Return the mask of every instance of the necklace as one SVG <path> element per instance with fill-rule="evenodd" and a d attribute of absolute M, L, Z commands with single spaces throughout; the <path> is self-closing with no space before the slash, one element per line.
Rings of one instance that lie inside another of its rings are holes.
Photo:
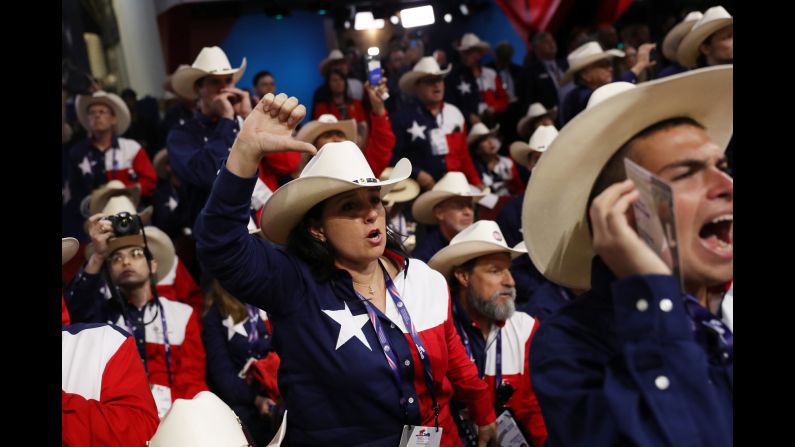
<path fill-rule="evenodd" d="M 353 283 L 360 286 L 365 287 L 369 288 L 368 289 L 369 294 L 373 296 L 375 295 L 375 291 L 373 285 L 375 282 L 376 278 L 376 274 L 378 270 L 376 268 L 376 272 L 374 272 L 373 276 L 372 274 L 373 278 L 370 285 L 366 284 L 360 283 L 356 281 L 351 278 Z"/>

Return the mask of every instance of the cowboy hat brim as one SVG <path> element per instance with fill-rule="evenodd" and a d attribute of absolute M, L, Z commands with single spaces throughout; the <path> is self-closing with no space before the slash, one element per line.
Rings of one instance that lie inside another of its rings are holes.
<path fill-rule="evenodd" d="M 261 230 L 266 239 L 278 244 L 286 244 L 289 234 L 311 208 L 323 201 L 338 194 L 364 187 L 381 187 L 380 194 L 382 198 L 390 191 L 395 184 L 409 177 L 411 173 L 411 164 L 407 158 L 399 161 L 395 167 L 389 180 L 370 183 L 357 183 L 332 177 L 322 176 L 299 177 L 277 189 L 263 206 L 260 223 Z"/>
<path fill-rule="evenodd" d="M 141 191 L 140 185 L 135 184 L 122 188 L 104 188 L 94 193 L 90 196 L 89 207 L 89 217 L 102 211 L 112 197 L 123 196 L 127 196 L 136 207 L 140 203 Z"/>
<path fill-rule="evenodd" d="M 157 262 L 157 271 L 155 274 L 155 284 L 163 279 L 171 270 L 176 260 L 176 254 L 174 245 L 170 238 L 163 232 L 155 227 L 147 226 L 145 229 L 148 248 Z M 139 234 L 107 239 L 108 243 L 107 253 L 109 254 L 119 249 L 130 246 L 144 246 L 143 235 Z M 89 259 L 93 253 L 93 243 L 89 243 L 86 247 L 86 259 Z"/>
<path fill-rule="evenodd" d="M 546 151 L 546 149 L 542 150 L 532 149 L 527 142 L 518 141 L 511 144 L 509 148 L 511 158 L 517 163 L 529 169 L 528 156 L 530 152 L 537 152 L 542 153 Z"/>
<path fill-rule="evenodd" d="M 112 94 L 108 94 L 104 96 L 78 95 L 75 104 L 78 119 L 81 125 L 88 131 L 89 129 L 88 109 L 91 105 L 98 104 L 104 104 L 112 110 L 116 119 L 116 123 L 113 128 L 114 132 L 118 136 L 122 135 L 126 132 L 130 125 L 131 119 L 129 110 L 123 100 L 117 96 Z"/>
<path fill-rule="evenodd" d="M 554 282 L 568 287 L 586 289 L 590 288 L 591 261 L 594 255 L 587 219 L 587 202 L 594 184 L 602 169 L 616 151 L 641 130 L 661 121 L 677 117 L 690 117 L 705 127 L 710 138 L 724 150 L 732 136 L 733 124 L 732 65 L 722 65 L 688 72 L 658 80 L 647 82 L 609 98 L 581 112 L 564 127 L 536 166 L 528 183 L 522 209 L 522 225 L 524 238 L 532 262 L 545 277 Z"/>
<path fill-rule="evenodd" d="M 354 119 L 340 121 L 329 123 L 325 123 L 315 120 L 316 121 L 311 121 L 302 127 L 295 136 L 296 139 L 313 144 L 318 137 L 324 133 L 329 131 L 336 130 L 343 132 L 347 140 L 356 141 L 358 134 L 356 122 Z"/>
<path fill-rule="evenodd" d="M 527 252 L 518 250 L 492 242 L 476 240 L 471 241 L 466 241 L 444 247 L 429 260 L 428 265 L 432 268 L 442 273 L 445 277 L 449 276 L 455 266 L 461 265 L 474 258 L 491 254 L 504 252 L 510 254 L 512 260 Z"/>
<path fill-rule="evenodd" d="M 172 87 L 177 94 L 185 99 L 194 100 L 198 98 L 198 94 L 194 90 L 194 85 L 197 80 L 203 77 L 213 75 L 227 75 L 231 74 L 233 77 L 233 85 L 237 83 L 244 73 L 248 62 L 244 56 L 239 67 L 226 70 L 208 71 L 192 67 L 184 68 L 173 73 L 171 80 Z"/>
<path fill-rule="evenodd" d="M 486 133 L 474 135 L 467 136 L 467 144 L 470 148 L 474 145 L 478 144 L 484 139 L 488 137 L 496 136 L 498 134 L 500 126 L 498 123 L 493 129 Z"/>
<path fill-rule="evenodd" d="M 678 47 L 676 54 L 676 59 L 681 66 L 691 69 L 696 67 L 699 54 L 699 46 L 712 34 L 723 28 L 733 24 L 733 18 L 722 18 L 714 20 L 708 22 L 696 29 L 692 29 L 682 39 Z"/>
<path fill-rule="evenodd" d="M 677 51 L 680 44 L 685 35 L 690 31 L 698 20 L 690 20 L 688 21 L 683 21 L 675 25 L 666 35 L 663 41 L 662 48 L 662 52 L 665 58 L 672 62 L 677 61 Z"/>
<path fill-rule="evenodd" d="M 468 193 L 462 194 L 446 191 L 435 191 L 431 190 L 424 193 L 417 198 L 412 207 L 412 215 L 417 222 L 428 225 L 436 225 L 437 223 L 433 209 L 436 205 L 445 200 L 452 197 L 468 197 L 474 200 L 483 198 L 489 192 L 483 191 L 476 193 Z"/>
<path fill-rule="evenodd" d="M 626 55 L 623 51 L 615 49 L 610 49 L 601 53 L 589 55 L 580 59 L 567 70 L 565 74 L 561 77 L 560 84 L 561 86 L 571 81 L 576 73 L 587 67 L 587 66 L 604 59 L 608 59 L 616 57 L 623 57 Z"/>
<path fill-rule="evenodd" d="M 544 117 L 548 117 L 554 121 L 558 111 L 557 105 L 544 113 L 539 115 L 533 116 L 524 116 L 518 121 L 516 129 L 519 136 L 525 139 L 529 138 L 531 133 L 529 128 L 531 124 Z"/>
<path fill-rule="evenodd" d="M 399 88 L 405 93 L 413 96 L 415 93 L 416 82 L 425 77 L 438 77 L 445 78 L 450 72 L 452 68 L 452 64 L 448 64 L 447 69 L 442 69 L 438 72 L 434 73 L 413 70 L 407 72 L 402 75 L 399 81 Z"/>
<path fill-rule="evenodd" d="M 383 196 L 383 200 L 391 204 L 411 201 L 419 195 L 421 189 L 419 184 L 414 180 L 410 178 L 406 178 L 406 179 L 394 186 L 392 190 L 387 194 Z"/>

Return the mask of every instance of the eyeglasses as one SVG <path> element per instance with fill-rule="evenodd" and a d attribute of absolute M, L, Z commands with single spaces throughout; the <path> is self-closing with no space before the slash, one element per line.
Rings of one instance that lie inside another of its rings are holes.
<path fill-rule="evenodd" d="M 144 249 L 140 248 L 135 248 L 130 251 L 129 256 L 123 253 L 119 252 L 114 253 L 110 258 L 111 264 L 116 265 L 122 264 L 128 257 L 132 260 L 139 260 L 145 257 Z"/>

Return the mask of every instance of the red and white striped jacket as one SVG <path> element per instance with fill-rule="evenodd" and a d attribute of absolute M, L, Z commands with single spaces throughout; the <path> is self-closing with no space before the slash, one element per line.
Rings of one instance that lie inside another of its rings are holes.
<path fill-rule="evenodd" d="M 208 390 L 205 378 L 205 352 L 201 339 L 198 318 L 192 307 L 186 304 L 160 297 L 160 303 L 162 304 L 168 330 L 168 339 L 170 347 L 171 367 L 173 381 L 170 386 L 172 402 L 179 398 L 192 399 L 198 392 Z M 162 320 L 158 312 L 158 307 L 149 305 L 145 308 L 142 319 L 146 322 L 152 321 L 145 326 L 145 341 L 146 361 L 149 383 L 169 387 Z M 123 328 L 125 324 L 123 316 L 119 316 L 114 323 Z"/>
<path fill-rule="evenodd" d="M 142 446 L 153 436 L 159 422 L 155 405 L 133 338 L 116 326 L 95 324 L 77 324 L 64 328 L 62 332 L 62 446 L 110 445 L 117 446 Z"/>

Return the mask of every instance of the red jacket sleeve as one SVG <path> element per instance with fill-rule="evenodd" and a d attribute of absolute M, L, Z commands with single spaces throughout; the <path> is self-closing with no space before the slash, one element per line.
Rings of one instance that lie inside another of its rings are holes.
<path fill-rule="evenodd" d="M 509 97 L 502 84 L 501 78 L 498 74 L 495 80 L 496 90 L 488 90 L 482 93 L 484 102 L 496 112 L 501 112 L 507 109 L 509 101 Z"/>
<path fill-rule="evenodd" d="M 482 181 L 474 165 L 466 143 L 466 133 L 463 131 L 449 134 L 446 135 L 449 151 L 447 156 L 448 168 L 449 171 L 459 171 L 464 173 L 469 183 L 475 186 L 480 186 Z"/>
<path fill-rule="evenodd" d="M 321 114 L 331 114 L 335 115 L 339 119 L 338 113 L 334 113 L 331 107 L 331 104 L 324 102 L 319 102 L 314 105 L 314 114 L 312 118 L 313 120 L 317 120 Z"/>
<path fill-rule="evenodd" d="M 301 152 L 276 152 L 264 155 L 260 163 L 260 171 L 259 178 L 273 191 L 279 188 L 278 177 L 291 174 L 299 165 L 301 158 Z"/>
<path fill-rule="evenodd" d="M 69 446 L 103 445 L 124 446 L 142 446 L 153 437 L 159 423 L 155 403 L 150 390 L 144 369 L 132 337 L 128 337 L 108 362 L 103 372 L 100 400 L 86 399 L 80 395 L 62 391 L 62 445 Z"/>
<path fill-rule="evenodd" d="M 448 348 L 448 362 L 447 377 L 453 386 L 455 398 L 466 404 L 472 418 L 479 427 L 496 421 L 496 416 L 487 384 L 479 378 L 476 365 L 469 358 L 454 325 L 451 310 L 451 301 L 448 301 L 448 316 L 444 326 L 445 336 Z"/>
<path fill-rule="evenodd" d="M 151 162 L 143 147 L 141 147 L 134 158 L 132 166 L 134 171 L 138 174 L 138 178 L 141 188 L 141 195 L 144 197 L 149 197 L 153 195 L 157 184 L 157 177 L 155 171 Z"/>
<path fill-rule="evenodd" d="M 370 120 L 371 132 L 368 138 L 364 153 L 366 159 L 376 177 L 379 177 L 382 171 L 387 167 L 392 156 L 392 152 L 395 145 L 396 140 L 387 112 L 382 116 L 378 116 L 374 114 L 370 115 Z"/>
<path fill-rule="evenodd" d="M 172 402 L 178 398 L 192 399 L 199 392 L 208 390 L 205 377 L 206 357 L 200 334 L 197 312 L 192 312 L 185 331 L 185 338 L 181 347 L 179 365 L 174 374 L 172 393 Z"/>

